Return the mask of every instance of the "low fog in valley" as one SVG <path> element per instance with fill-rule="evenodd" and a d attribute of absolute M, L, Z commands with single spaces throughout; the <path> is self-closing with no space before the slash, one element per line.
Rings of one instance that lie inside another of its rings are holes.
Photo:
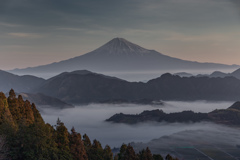
<path fill-rule="evenodd" d="M 60 110 L 55 110 L 47 108 L 41 110 L 42 115 L 45 121 L 46 122 L 52 125 L 56 124 L 58 118 L 65 123 L 69 130 L 74 126 L 76 130 L 82 134 L 87 133 L 91 140 L 96 139 L 101 141 L 103 146 L 104 145 L 108 144 L 112 147 L 120 147 L 121 143 L 140 142 L 149 142 L 150 140 L 159 138 L 163 136 L 169 136 L 173 134 L 177 134 L 184 131 L 199 131 L 199 130 L 207 132 L 218 132 L 219 138 L 214 140 L 223 141 L 225 134 L 221 137 L 222 130 L 223 131 L 229 130 L 229 127 L 224 126 L 211 123 L 207 122 L 195 123 L 159 123 L 155 122 L 141 123 L 134 125 L 116 124 L 104 121 L 116 113 L 134 114 L 138 114 L 145 110 L 161 109 L 166 113 L 183 111 L 184 110 L 192 110 L 196 112 L 203 112 L 207 113 L 216 109 L 224 109 L 230 106 L 234 102 L 220 102 L 198 101 L 190 102 L 170 101 L 166 101 L 163 106 L 159 105 L 153 106 L 149 105 L 119 104 L 94 104 L 79 106 L 72 108 Z M 205 134 L 201 135 L 200 133 L 199 137 L 206 137 L 209 136 Z M 235 131 L 235 129 L 231 129 L 231 131 Z"/>

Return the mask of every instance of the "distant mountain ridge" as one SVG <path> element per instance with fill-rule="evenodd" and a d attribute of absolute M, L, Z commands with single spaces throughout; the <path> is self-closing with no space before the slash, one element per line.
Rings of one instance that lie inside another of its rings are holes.
<path fill-rule="evenodd" d="M 209 74 L 200 75 L 202 74 L 197 75 L 197 77 L 205 77 L 203 76 L 208 77 L 215 78 L 219 77 L 222 78 L 231 76 L 236 78 L 239 79 L 240 79 L 240 68 L 239 68 L 234 71 L 230 73 L 226 73 L 219 71 L 215 71 L 208 75 Z"/>
<path fill-rule="evenodd" d="M 16 92 L 28 92 L 39 85 L 43 83 L 45 80 L 41 78 L 29 75 L 20 76 L 16 75 L 13 74 L 5 71 L 0 70 L 0 91 L 4 92 L 8 92 L 10 89 L 14 88 Z"/>
<path fill-rule="evenodd" d="M 32 78 L 39 80 L 37 77 L 30 77 L 22 82 L 20 77 L 29 77 L 27 76 L 18 76 L 3 72 L 5 74 L 0 74 L 0 78 L 4 80 L 0 82 L 3 84 L 10 77 L 8 88 L 16 88 L 21 92 L 38 94 L 41 93 L 47 96 L 53 97 L 65 102 L 73 104 L 96 103 L 125 103 L 148 104 L 161 104 L 161 100 L 179 100 L 188 101 L 197 100 L 238 101 L 240 97 L 240 80 L 234 77 L 215 78 L 205 77 L 181 77 L 177 75 L 172 75 L 168 73 L 162 75 L 145 83 L 141 82 L 131 82 L 117 78 L 84 70 L 78 70 L 80 71 L 65 72 L 46 80 L 40 79 L 40 83 L 33 83 Z M 31 87 L 26 89 L 27 84 L 26 83 L 33 84 Z M 6 85 L 0 85 L 0 89 L 3 90 Z M 39 99 L 45 96 L 35 96 Z"/>
<path fill-rule="evenodd" d="M 222 101 L 226 100 L 237 101 L 240 96 L 240 80 L 233 77 L 218 78 L 200 77 L 181 77 L 169 74 L 170 73 L 164 74 L 160 77 L 151 80 L 146 83 L 140 82 L 130 82 L 113 77 L 103 75 L 90 72 L 86 74 L 78 74 L 82 72 L 80 71 L 76 72 L 71 72 L 58 75 L 46 81 L 32 92 L 43 93 L 43 94 L 58 98 L 69 103 L 77 104 L 82 103 L 131 103 L 149 103 L 158 102 L 161 100 L 185 100 L 189 101 L 196 100 L 218 100 Z"/>
<path fill-rule="evenodd" d="M 39 66 L 35 67 L 31 67 L 23 69 L 17 69 L 9 71 L 12 73 L 23 75 L 23 74 L 42 75 L 49 73 L 53 75 L 59 74 L 63 72 L 68 72 L 76 70 L 90 70 L 96 72 L 116 72 L 137 71 L 141 72 L 146 71 L 172 70 L 182 70 L 191 69 L 195 70 L 204 69 L 234 69 L 239 68 L 239 66 L 233 65 L 228 65 L 213 63 L 202 63 L 190 61 L 183 60 L 165 55 L 162 54 L 154 50 L 149 50 L 139 46 L 122 38 L 115 38 L 110 41 L 104 45 L 100 47 L 95 50 L 80 56 L 66 60 L 46 65 Z"/>
<path fill-rule="evenodd" d="M 217 78 L 232 77 L 236 77 L 234 78 L 240 79 L 240 68 L 237 69 L 230 73 L 226 73 L 219 71 L 215 71 L 210 74 L 201 74 L 195 75 L 185 72 L 181 72 L 175 73 L 172 75 L 177 75 L 181 77 L 204 77 Z"/>
<path fill-rule="evenodd" d="M 17 92 L 15 93 L 20 93 L 25 100 L 27 99 L 38 105 L 49 107 L 49 106 L 57 108 L 66 108 L 73 107 L 73 105 L 69 104 L 66 103 L 56 98 L 47 96 L 43 94 L 38 93 L 32 94 L 34 93 L 28 93 L 37 88 L 46 82 L 46 80 L 44 79 L 33 76 L 28 75 L 20 76 L 9 73 L 5 71 L 0 70 L 0 92 L 4 92 L 5 93 L 9 92 L 10 89 L 13 89 Z"/>

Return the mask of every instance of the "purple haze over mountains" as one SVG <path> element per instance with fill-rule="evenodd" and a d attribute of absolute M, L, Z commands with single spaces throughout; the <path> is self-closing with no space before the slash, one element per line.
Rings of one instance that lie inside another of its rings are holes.
<path fill-rule="evenodd" d="M 21 75 L 29 74 L 41 77 L 48 78 L 60 73 L 67 71 L 82 70 L 89 70 L 94 72 L 109 73 L 115 73 L 114 76 L 117 76 L 117 73 L 132 72 L 132 73 L 141 72 L 139 73 L 155 72 L 159 75 L 159 73 L 192 70 L 198 71 L 199 70 L 212 70 L 210 71 L 219 70 L 233 70 L 238 68 L 240 66 L 233 65 L 229 65 L 213 63 L 202 63 L 184 60 L 168 56 L 160 53 L 154 50 L 149 50 L 142 47 L 126 40 L 122 38 L 115 38 L 95 50 L 80 56 L 66 60 L 46 65 L 39 66 L 35 67 L 31 67 L 23 69 L 18 69 L 12 70 L 9 72 Z"/>

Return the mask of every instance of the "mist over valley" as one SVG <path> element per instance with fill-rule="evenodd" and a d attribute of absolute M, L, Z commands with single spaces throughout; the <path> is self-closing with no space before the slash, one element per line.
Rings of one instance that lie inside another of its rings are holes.
<path fill-rule="evenodd" d="M 224 109 L 232 105 L 233 102 L 219 102 L 197 101 L 192 102 L 170 101 L 166 101 L 164 106 L 158 106 L 130 104 L 92 104 L 80 106 L 76 106 L 73 108 L 58 110 L 48 108 L 40 110 L 45 121 L 53 125 L 56 123 L 57 118 L 61 119 L 69 129 L 74 126 L 76 130 L 83 134 L 86 133 L 88 134 L 90 138 L 93 137 L 100 140 L 104 144 L 108 144 L 112 147 L 119 147 L 122 143 L 139 142 L 147 142 L 153 139 L 158 138 L 162 136 L 168 136 L 182 131 L 191 130 L 195 131 L 198 130 L 218 130 L 218 127 L 223 127 L 225 126 L 214 124 L 209 122 L 193 123 L 165 123 L 147 122 L 134 125 L 120 124 L 116 124 L 104 121 L 116 113 L 135 114 L 141 113 L 142 111 L 147 110 L 162 109 L 164 112 L 169 113 L 180 111 L 188 110 L 192 110 L 196 112 L 202 112 L 204 113 L 212 111 L 216 109 Z M 224 127 L 228 128 L 227 126 Z"/>

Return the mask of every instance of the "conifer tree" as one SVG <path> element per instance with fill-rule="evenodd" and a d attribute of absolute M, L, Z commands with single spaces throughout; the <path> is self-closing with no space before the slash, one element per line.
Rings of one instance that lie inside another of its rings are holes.
<path fill-rule="evenodd" d="M 172 158 L 173 157 L 168 154 L 165 158 L 165 160 L 175 160 Z"/>
<path fill-rule="evenodd" d="M 118 160 L 124 160 L 124 155 L 126 154 L 127 146 L 126 144 L 122 144 L 122 147 L 121 145 L 120 151 L 118 155 Z"/>
<path fill-rule="evenodd" d="M 13 119 L 15 122 L 19 122 L 19 121 L 22 116 L 20 112 L 20 110 L 18 104 L 18 98 L 17 100 L 16 95 L 13 89 L 12 88 L 9 92 L 9 97 L 7 99 L 10 111 L 12 115 Z"/>
<path fill-rule="evenodd" d="M 136 160 L 137 158 L 137 157 L 133 148 L 129 143 L 126 150 L 126 153 L 124 155 L 124 160 Z"/>
<path fill-rule="evenodd" d="M 23 123 L 27 123 L 24 125 L 29 125 L 33 123 L 34 121 L 34 113 L 33 112 L 31 103 L 27 100 L 26 100 L 24 105 L 25 111 L 26 112 L 22 115 L 21 119 Z"/>
<path fill-rule="evenodd" d="M 86 151 L 88 152 L 91 147 L 91 143 L 90 138 L 86 135 L 88 134 L 84 134 L 83 137 L 84 146 Z"/>
<path fill-rule="evenodd" d="M 88 159 L 91 160 L 104 160 L 103 149 L 100 142 L 95 139 L 94 141 L 93 139 L 93 143 L 88 153 Z"/>
<path fill-rule="evenodd" d="M 113 154 L 111 149 L 109 145 L 106 145 L 103 151 L 103 156 L 104 160 L 113 160 Z"/>
<path fill-rule="evenodd" d="M 88 158 L 87 159 L 87 154 L 82 140 L 81 137 L 80 133 L 77 133 L 74 128 L 74 126 L 71 130 L 71 134 L 69 135 L 70 147 L 70 151 L 72 155 L 74 160 L 87 160 Z"/>
<path fill-rule="evenodd" d="M 13 119 L 12 115 L 9 108 L 6 96 L 1 92 L 0 93 L 0 125 L 6 124 L 12 126 L 14 126 L 15 125 Z M 5 128 L 1 127 L 2 128 L 4 129 Z"/>
<path fill-rule="evenodd" d="M 60 160 L 68 160 L 72 159 L 70 152 L 69 145 L 69 141 L 68 137 L 69 135 L 68 131 L 63 122 L 61 122 L 58 118 L 56 128 L 56 141 L 59 151 L 58 156 Z"/>
<path fill-rule="evenodd" d="M 16 129 L 16 125 L 13 120 L 11 112 L 10 112 L 6 96 L 5 97 L 4 93 L 0 92 L 0 136 L 0 149 L 1 153 L 0 153 L 2 158 L 7 158 L 6 156 L 9 151 L 9 148 L 8 143 L 9 137 L 14 136 L 14 134 L 17 128 Z"/>
<path fill-rule="evenodd" d="M 163 160 L 163 157 L 159 154 L 153 154 L 153 159 L 156 160 Z"/>
<path fill-rule="evenodd" d="M 120 149 L 120 153 L 118 155 L 118 160 L 136 160 L 138 159 L 137 155 L 136 155 L 134 150 L 132 146 L 129 144 L 128 145 L 124 144 L 123 144 Z"/>
<path fill-rule="evenodd" d="M 18 105 L 20 112 L 21 115 L 24 115 L 26 111 L 25 110 L 25 102 L 20 94 L 18 97 Z"/>
<path fill-rule="evenodd" d="M 44 123 L 44 121 L 41 115 L 37 109 L 34 103 L 32 103 L 31 108 L 33 112 L 34 120 L 36 123 Z"/>
<path fill-rule="evenodd" d="M 153 160 L 153 157 L 151 156 L 153 156 L 149 148 L 147 146 L 146 151 L 146 160 Z"/>

